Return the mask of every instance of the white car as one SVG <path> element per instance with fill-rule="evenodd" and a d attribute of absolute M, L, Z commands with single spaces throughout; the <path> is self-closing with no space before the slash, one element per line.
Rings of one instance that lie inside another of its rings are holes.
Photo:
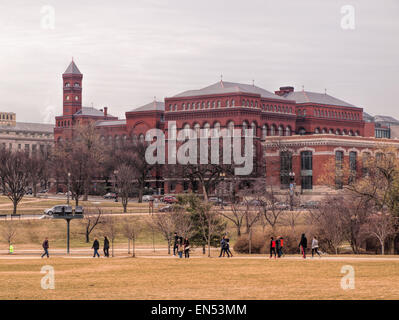
<path fill-rule="evenodd" d="M 55 214 L 61 214 L 65 212 L 72 212 L 72 207 L 67 205 L 56 205 L 56 206 L 44 210 L 44 214 L 48 216 L 52 216 Z"/>
<path fill-rule="evenodd" d="M 154 197 L 150 195 L 144 195 L 142 199 L 142 201 L 148 202 L 149 201 L 154 201 Z"/>

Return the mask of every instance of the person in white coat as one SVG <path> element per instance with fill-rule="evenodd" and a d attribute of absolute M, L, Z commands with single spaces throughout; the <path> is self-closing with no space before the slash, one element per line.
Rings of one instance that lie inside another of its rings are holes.
<path fill-rule="evenodd" d="M 315 235 L 312 240 L 312 257 L 313 259 L 315 252 L 320 258 L 321 256 L 318 250 L 319 244 L 318 246 L 318 241 Z"/>

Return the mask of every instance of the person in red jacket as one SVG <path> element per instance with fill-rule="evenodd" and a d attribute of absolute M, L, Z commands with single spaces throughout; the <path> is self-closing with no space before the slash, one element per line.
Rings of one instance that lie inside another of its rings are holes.
<path fill-rule="evenodd" d="M 280 241 L 280 251 L 279 255 L 280 257 L 284 254 L 283 252 L 284 240 L 282 236 L 279 237 Z"/>
<path fill-rule="evenodd" d="M 270 246 L 270 257 L 271 259 L 274 252 L 274 257 L 276 260 L 276 242 L 273 237 L 271 237 Z"/>

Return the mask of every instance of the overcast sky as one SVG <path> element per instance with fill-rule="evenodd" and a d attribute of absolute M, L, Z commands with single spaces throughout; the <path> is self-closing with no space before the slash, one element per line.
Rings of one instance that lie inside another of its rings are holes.
<path fill-rule="evenodd" d="M 227 81 L 250 83 L 254 80 L 256 85 L 273 92 L 281 86 L 292 85 L 298 90 L 324 92 L 363 108 L 367 113 L 391 115 L 399 118 L 398 88 L 399 84 L 399 0 L 322 1 L 218 0 L 132 0 L 120 1 L 98 0 L 46 0 L 0 1 L 0 110 L 17 112 L 17 121 L 42 122 L 54 122 L 54 116 L 62 113 L 62 75 L 73 57 L 83 75 L 83 106 L 108 107 L 111 114 L 124 118 L 124 112 L 152 101 L 154 96 L 159 100 L 189 89 L 198 89 L 220 80 L 220 74 Z M 345 5 L 352 5 L 355 10 L 355 30 L 341 28 L 341 8 Z M 54 29 L 51 23 L 51 8 L 54 9 Z"/>

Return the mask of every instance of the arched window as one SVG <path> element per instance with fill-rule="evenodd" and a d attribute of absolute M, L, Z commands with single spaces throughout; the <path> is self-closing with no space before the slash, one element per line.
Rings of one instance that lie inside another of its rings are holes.
<path fill-rule="evenodd" d="M 328 132 L 329 134 L 333 134 L 334 133 L 333 129 L 330 128 Z"/>
<path fill-rule="evenodd" d="M 208 100 L 207 104 L 207 108 L 210 108 L 210 102 Z"/>
<path fill-rule="evenodd" d="M 217 102 L 217 107 L 220 108 L 221 106 L 221 102 L 219 99 Z"/>
<path fill-rule="evenodd" d="M 255 122 L 252 122 L 251 125 L 252 134 L 255 138 L 257 136 L 257 132 L 256 131 L 257 127 Z"/>
<path fill-rule="evenodd" d="M 267 135 L 267 132 L 268 128 L 266 124 L 265 123 L 262 127 L 262 139 L 265 139 Z"/>
<path fill-rule="evenodd" d="M 145 139 L 144 135 L 142 132 L 139 136 L 139 141 L 140 143 L 144 143 Z"/>
<path fill-rule="evenodd" d="M 336 129 L 335 133 L 336 135 L 340 135 L 341 133 L 342 132 L 338 129 Z"/>
<path fill-rule="evenodd" d="M 233 136 L 234 132 L 234 123 L 235 122 L 231 121 L 227 123 L 228 134 L 229 136 Z"/>
<path fill-rule="evenodd" d="M 182 105 L 182 110 L 185 110 L 186 106 L 184 102 Z"/>
<path fill-rule="evenodd" d="M 235 105 L 235 100 L 233 99 L 231 104 L 233 108 Z"/>
<path fill-rule="evenodd" d="M 290 126 L 287 126 L 285 131 L 285 135 L 287 136 L 291 136 L 291 130 Z"/>
<path fill-rule="evenodd" d="M 65 82 L 65 87 L 70 87 L 70 83 L 68 81 L 66 84 Z"/>
<path fill-rule="evenodd" d="M 281 124 L 278 128 L 278 134 L 279 136 L 283 136 L 284 132 L 284 128 Z"/>
<path fill-rule="evenodd" d="M 209 137 L 210 128 L 210 124 L 209 123 L 205 123 L 203 128 L 204 128 L 203 136 L 206 138 Z"/>
<path fill-rule="evenodd" d="M 327 129 L 325 128 L 322 129 L 322 134 L 323 134 L 327 133 Z"/>
<path fill-rule="evenodd" d="M 270 129 L 270 134 L 271 136 L 275 136 L 276 132 L 276 126 L 274 125 L 272 125 Z"/>
<path fill-rule="evenodd" d="M 247 134 L 248 125 L 246 121 L 245 120 L 242 124 L 242 135 L 244 136 L 248 135 Z"/>
<path fill-rule="evenodd" d="M 77 82 L 75 82 L 74 85 L 74 87 L 80 87 L 80 84 Z"/>
<path fill-rule="evenodd" d="M 215 122 L 214 127 L 213 136 L 215 137 L 219 137 L 220 135 L 220 129 L 221 127 L 220 122 Z"/>
<path fill-rule="evenodd" d="M 185 124 L 183 128 L 184 134 L 184 138 L 189 138 L 190 134 L 190 126 L 189 124 Z"/>
<path fill-rule="evenodd" d="M 212 103 L 212 107 L 215 108 L 216 106 L 216 104 L 214 100 Z"/>
<path fill-rule="evenodd" d="M 177 127 L 176 129 L 176 124 L 172 124 L 170 127 L 170 132 L 168 132 L 168 135 L 169 139 L 176 139 L 176 135 L 177 131 L 176 133 Z"/>
<path fill-rule="evenodd" d="M 320 132 L 319 128 L 315 128 L 315 134 L 319 134 Z"/>
<path fill-rule="evenodd" d="M 191 103 L 187 103 L 187 110 L 190 110 L 191 105 L 189 104 Z"/>
<path fill-rule="evenodd" d="M 200 126 L 197 122 L 194 126 L 194 130 L 197 138 L 200 137 Z"/>
<path fill-rule="evenodd" d="M 343 129 L 342 134 L 343 135 L 347 135 L 347 133 L 346 129 Z"/>
<path fill-rule="evenodd" d="M 229 100 L 226 100 L 226 107 L 229 107 Z"/>
<path fill-rule="evenodd" d="M 298 132 L 300 135 L 305 135 L 306 134 L 306 130 L 304 128 L 300 128 Z"/>

